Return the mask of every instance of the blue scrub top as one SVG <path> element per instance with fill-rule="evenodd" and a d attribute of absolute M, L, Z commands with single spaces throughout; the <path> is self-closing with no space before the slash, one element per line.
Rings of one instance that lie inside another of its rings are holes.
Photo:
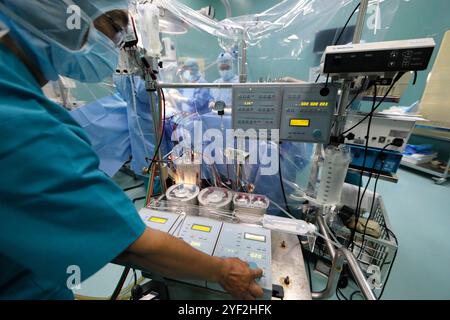
<path fill-rule="evenodd" d="M 98 169 L 100 163 L 84 131 L 63 108 L 53 103 L 45 97 L 39 85 L 25 66 L 7 49 L 0 44 L 0 266 L 0 299 L 73 299 L 73 293 L 67 286 L 69 267 L 75 265 L 80 268 L 82 282 L 120 254 L 142 234 L 145 228 L 132 203 L 117 185 Z"/>

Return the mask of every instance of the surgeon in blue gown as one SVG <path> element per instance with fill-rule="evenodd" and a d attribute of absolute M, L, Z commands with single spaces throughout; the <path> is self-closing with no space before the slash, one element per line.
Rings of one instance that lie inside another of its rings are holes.
<path fill-rule="evenodd" d="M 181 104 L 180 111 L 188 113 L 196 113 L 200 115 L 204 114 L 209 112 L 209 103 L 212 98 L 210 93 L 210 89 L 206 88 L 184 88 L 179 91 L 184 96 L 177 101 Z M 201 74 L 199 65 L 197 61 L 192 58 L 188 58 L 185 62 L 182 68 L 183 72 L 182 74 L 183 80 L 190 84 L 203 83 L 207 82 Z"/>
<path fill-rule="evenodd" d="M 220 76 L 214 83 L 239 83 L 239 78 L 235 71 L 233 57 L 230 53 L 224 52 L 220 53 L 217 59 L 217 65 Z M 219 89 L 215 88 L 211 90 L 211 94 L 213 99 L 210 103 L 211 108 L 216 101 L 223 101 L 229 109 L 232 105 L 232 89 Z"/>
<path fill-rule="evenodd" d="M 70 277 L 75 269 L 83 282 L 110 261 L 139 266 L 171 277 L 197 279 L 218 282 L 236 298 L 251 299 L 262 296 L 263 292 L 254 280 L 262 275 L 262 269 L 250 269 L 247 263 L 235 258 L 225 259 L 212 257 L 167 234 L 148 228 L 141 220 L 131 202 L 117 185 L 99 169 L 99 161 L 83 128 L 60 106 L 50 101 L 43 93 L 41 87 L 50 80 L 57 80 L 59 74 L 83 82 L 98 82 L 113 73 L 118 61 L 118 48 L 123 40 L 123 33 L 128 23 L 127 0 L 70 1 L 79 6 L 81 13 L 78 28 L 69 28 L 67 21 L 68 4 L 64 1 L 32 1 L 0 0 L 0 130 L 2 142 L 0 146 L 0 284 L 0 299 L 73 299 Z"/>

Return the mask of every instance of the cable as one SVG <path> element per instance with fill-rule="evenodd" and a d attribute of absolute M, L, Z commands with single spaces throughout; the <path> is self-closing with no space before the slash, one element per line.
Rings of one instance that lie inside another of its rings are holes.
<path fill-rule="evenodd" d="M 123 189 L 124 192 L 128 191 L 141 187 L 145 185 L 145 183 L 141 183 L 139 184 L 134 186 L 128 187 Z"/>
<path fill-rule="evenodd" d="M 359 291 L 354 291 L 350 296 L 350 300 L 353 300 L 353 298 L 356 294 L 360 294 L 361 296 L 361 292 Z"/>
<path fill-rule="evenodd" d="M 138 201 L 143 200 L 147 199 L 146 198 L 145 196 L 141 197 L 140 197 L 132 199 L 132 202 L 135 203 Z"/>
<path fill-rule="evenodd" d="M 356 12 L 361 5 L 361 1 L 355 8 L 348 19 L 340 33 L 334 45 L 336 45 L 338 44 L 346 29 L 349 23 Z"/>
<path fill-rule="evenodd" d="M 354 244 L 353 243 L 357 227 L 358 222 L 360 217 L 360 202 L 362 199 L 362 197 L 360 201 L 361 191 L 361 187 L 364 174 L 364 170 L 366 166 L 367 157 L 369 140 L 370 140 L 370 132 L 372 120 L 373 112 L 375 107 L 377 94 L 377 89 L 376 84 L 374 88 L 374 93 L 372 107 L 367 128 L 365 148 L 363 162 L 360 175 L 360 178 L 358 186 L 358 190 L 356 207 L 355 216 L 355 224 L 351 233 L 349 247 L 354 248 Z"/>
<path fill-rule="evenodd" d="M 365 247 L 365 239 L 367 228 L 368 222 L 373 213 L 374 206 L 376 194 L 379 178 L 383 169 L 384 165 L 384 161 L 382 161 L 381 169 L 380 169 L 375 182 L 372 201 L 369 218 L 367 219 L 364 230 L 363 235 L 359 256 L 363 251 Z M 393 265 L 395 262 L 397 254 L 397 251 L 396 251 L 392 260 L 382 291 L 377 299 L 380 300 L 384 292 L 387 282 L 388 282 Z M 373 165 L 372 170 L 372 175 L 375 169 L 376 164 L 381 155 L 392 143 L 390 143 L 384 147 L 378 155 Z M 393 232 L 384 225 L 385 230 L 392 235 L 396 243 L 398 248 L 398 242 L 397 238 Z M 367 184 L 371 183 L 370 182 L 371 175 Z M 352 296 L 351 299 L 352 301 Z"/>
<path fill-rule="evenodd" d="M 339 294 L 341 295 L 343 299 L 347 301 L 348 300 L 349 300 L 343 293 L 339 287 L 337 285 L 336 287 L 336 295 L 338 299 L 338 300 L 342 301 L 342 299 L 340 299 Z"/>
<path fill-rule="evenodd" d="M 415 70 L 414 73 L 413 86 L 415 86 L 417 82 L 418 74 L 417 70 L 416 72 Z"/>
<path fill-rule="evenodd" d="M 383 295 L 387 284 L 392 270 L 394 264 L 396 259 L 398 250 L 396 250 L 396 251 L 393 258 L 385 281 L 381 292 L 377 299 L 380 301 Z M 398 249 L 398 240 L 396 236 L 390 229 L 386 228 L 386 229 L 393 237 L 395 241 L 397 247 Z"/>
<path fill-rule="evenodd" d="M 348 104 L 345 109 L 348 110 L 349 107 L 350 109 L 350 107 L 364 90 L 364 86 L 365 86 L 368 79 L 366 76 L 364 79 L 364 81 L 359 90 Z M 369 86 L 368 90 L 370 88 Z"/>
<path fill-rule="evenodd" d="M 364 244 L 368 223 L 373 213 L 374 203 L 375 205 L 375 199 L 378 181 L 379 178 L 383 169 L 385 163 L 382 160 L 382 164 L 377 176 L 374 188 L 372 201 L 368 219 L 367 219 L 364 230 L 362 239 L 362 243 L 360 252 L 358 255 L 358 259 L 365 246 Z M 362 203 L 366 190 L 367 190 L 371 180 L 375 171 L 376 165 L 381 156 L 384 152 L 389 146 L 393 145 L 394 144 L 390 143 L 385 146 L 381 150 L 378 154 L 372 166 L 368 181 L 367 181 L 365 189 L 362 197 L 360 205 L 361 207 Z"/>
<path fill-rule="evenodd" d="M 355 128 L 362 124 L 366 119 L 373 115 L 374 112 L 379 108 L 391 91 L 395 85 L 400 79 L 403 76 L 404 72 L 400 72 L 396 77 L 388 90 L 381 100 L 379 101 L 378 105 L 374 108 L 373 112 L 371 112 L 368 114 L 361 120 L 358 123 L 342 133 L 341 136 L 343 136 L 347 133 L 351 131 Z"/>
<path fill-rule="evenodd" d="M 284 186 L 282 173 L 281 164 L 282 157 L 281 152 L 281 142 L 279 145 L 279 150 L 278 154 L 279 160 L 279 176 L 282 193 L 285 204 L 286 209 L 288 212 L 288 213 L 292 215 L 292 213 L 288 205 L 286 194 Z"/>
<path fill-rule="evenodd" d="M 123 272 L 115 289 L 113 293 L 110 298 L 110 300 L 117 300 L 118 297 L 122 289 L 124 283 L 127 277 L 130 270 L 130 267 L 125 267 Z"/>
<path fill-rule="evenodd" d="M 166 102 L 164 92 L 161 88 L 158 95 L 163 97 L 162 98 L 162 104 L 160 98 L 160 113 L 159 111 L 160 117 L 160 128 L 161 128 L 159 141 L 153 157 L 151 162 L 149 166 L 149 168 L 153 168 L 152 173 L 156 171 L 156 167 L 155 163 L 161 146 L 165 131 L 165 122 L 166 110 L 165 106 Z M 149 201 L 151 197 L 150 191 L 154 191 L 149 188 L 147 193 L 146 204 L 148 205 Z M 153 173 L 153 177 L 149 177 L 152 180 L 150 184 L 149 182 L 149 187 L 153 186 L 154 175 Z M 160 182 L 163 183 L 163 181 Z"/>
<path fill-rule="evenodd" d="M 134 282 L 134 286 L 138 285 L 137 284 L 137 276 L 136 269 L 133 269 Z"/>
<path fill-rule="evenodd" d="M 353 11 L 349 17 L 347 21 L 341 31 L 337 39 L 334 43 L 333 46 L 336 46 L 339 42 L 345 31 L 348 25 L 356 12 L 361 5 L 361 3 L 358 3 L 358 4 Z M 315 82 L 316 84 L 320 78 L 321 74 L 319 73 Z M 328 80 L 329 74 L 327 76 L 327 82 L 326 82 L 328 85 Z"/>

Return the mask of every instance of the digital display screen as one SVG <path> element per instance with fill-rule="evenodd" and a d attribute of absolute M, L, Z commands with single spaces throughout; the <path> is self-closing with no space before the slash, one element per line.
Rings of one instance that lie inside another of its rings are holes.
<path fill-rule="evenodd" d="M 245 106 L 253 106 L 254 105 L 254 101 L 244 101 L 243 104 Z"/>
<path fill-rule="evenodd" d="M 149 218 L 148 221 L 161 224 L 165 224 L 168 220 L 169 219 L 153 216 Z"/>
<path fill-rule="evenodd" d="M 329 102 L 324 101 L 320 102 L 316 101 L 303 101 L 298 104 L 301 107 L 327 107 L 329 106 Z"/>
<path fill-rule="evenodd" d="M 263 235 L 258 235 L 247 233 L 245 233 L 244 238 L 247 240 L 257 241 L 262 242 L 266 242 L 266 237 Z"/>
<path fill-rule="evenodd" d="M 211 232 L 212 227 L 201 225 L 196 224 L 192 225 L 192 230 L 194 230 L 204 232 L 209 232 L 207 233 Z"/>
<path fill-rule="evenodd" d="M 308 119 L 291 119 L 290 122 L 290 126 L 299 127 L 309 127 L 310 125 L 310 120 Z"/>

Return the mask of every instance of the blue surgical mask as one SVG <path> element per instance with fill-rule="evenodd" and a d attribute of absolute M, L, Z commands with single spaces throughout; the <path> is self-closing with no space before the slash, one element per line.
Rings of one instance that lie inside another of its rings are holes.
<path fill-rule="evenodd" d="M 231 69 L 229 70 L 220 70 L 219 72 L 221 77 L 224 81 L 228 81 L 232 79 L 235 75 L 234 73 Z"/>
<path fill-rule="evenodd" d="M 201 76 L 202 75 L 198 72 L 189 71 L 185 71 L 183 74 L 184 79 L 187 81 L 192 83 L 198 81 Z"/>

